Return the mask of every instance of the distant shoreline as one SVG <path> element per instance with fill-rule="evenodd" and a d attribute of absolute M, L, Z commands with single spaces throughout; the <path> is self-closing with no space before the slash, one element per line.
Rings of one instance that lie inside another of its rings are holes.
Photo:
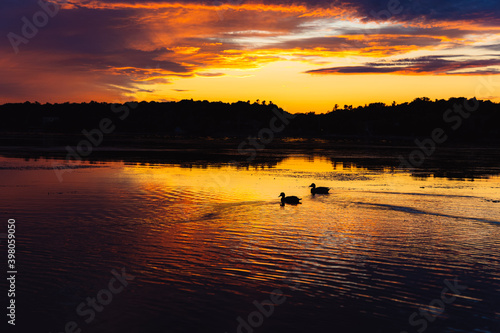
<path fill-rule="evenodd" d="M 92 153 L 80 159 L 86 164 L 105 162 L 123 162 L 127 164 L 150 165 L 170 164 L 188 168 L 198 167 L 202 168 L 213 167 L 218 168 L 228 166 L 248 168 L 272 168 L 285 159 L 292 156 L 320 157 L 330 159 L 333 164 L 342 164 L 344 169 L 353 167 L 379 171 L 383 169 L 410 172 L 416 177 L 444 177 L 452 179 L 470 179 L 486 177 L 500 174 L 500 146 L 465 146 L 451 145 L 439 147 L 420 166 L 408 169 L 401 162 L 401 157 L 409 157 L 417 148 L 410 144 L 379 144 L 318 139 L 278 138 L 262 150 L 256 151 L 254 156 L 245 150 L 239 150 L 238 146 L 242 142 L 241 138 L 221 139 L 193 138 L 161 139 L 153 146 L 149 140 L 147 145 L 134 144 L 110 145 L 106 143 L 93 149 Z M 0 156 L 30 160 L 47 159 L 58 165 L 79 162 L 77 155 L 70 155 L 67 147 L 63 145 L 15 145 L 13 141 L 11 145 L 0 145 Z M 70 147 L 72 152 L 76 151 L 75 142 Z M 78 135 L 71 138 L 78 139 Z"/>
<path fill-rule="evenodd" d="M 41 104 L 37 103 L 5 104 L 0 106 L 0 145 L 12 145 L 13 140 L 18 145 L 69 145 L 78 143 L 80 137 L 88 137 L 99 145 L 105 140 L 109 146 L 127 145 L 145 147 L 161 146 L 162 141 L 199 138 L 215 138 L 221 140 L 225 138 L 257 138 L 260 145 L 268 146 L 278 139 L 295 138 L 315 139 L 347 144 L 410 145 L 417 139 L 430 138 L 437 129 L 443 134 L 443 145 L 492 146 L 500 144 L 500 104 L 473 99 L 459 98 L 432 101 L 426 98 L 418 98 L 410 103 L 387 105 L 379 102 L 356 108 L 347 105 L 342 109 L 337 106 L 330 112 L 325 114 L 306 113 L 291 114 L 273 104 L 263 104 L 244 102 L 230 103 L 187 100 L 163 103 L 149 102 L 117 104 L 100 103 L 62 104 Z"/>
<path fill-rule="evenodd" d="M 430 175 L 473 178 L 477 176 L 499 174 L 500 146 L 500 104 L 472 99 L 459 98 L 431 101 L 425 98 L 419 98 L 410 103 L 388 105 L 376 103 L 356 108 L 346 106 L 342 109 L 336 108 L 328 114 L 291 114 L 273 104 L 239 102 L 230 104 L 218 102 L 184 100 L 179 102 L 160 103 L 150 102 L 115 104 L 102 103 L 62 104 L 40 104 L 36 103 L 8 104 L 0 106 L 0 155 L 7 157 L 55 159 L 59 161 L 119 161 L 142 164 L 152 163 L 202 167 L 226 165 L 272 167 L 288 156 L 295 154 L 324 156 L 337 163 L 372 169 L 386 168 L 408 170 L 417 175 Z"/>

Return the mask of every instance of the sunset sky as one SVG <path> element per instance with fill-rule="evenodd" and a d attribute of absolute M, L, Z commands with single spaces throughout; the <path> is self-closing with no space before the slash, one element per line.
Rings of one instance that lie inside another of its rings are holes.
<path fill-rule="evenodd" d="M 400 103 L 424 96 L 434 99 L 464 96 L 500 101 L 500 55 L 500 2 L 496 0 L 405 0 L 287 1 L 188 1 L 76 0 L 58 1 L 60 8 L 56 14 L 54 5 L 47 5 L 47 15 L 38 0 L 0 0 L 0 29 L 3 36 L 0 45 L 0 103 L 32 101 L 47 102 L 83 102 L 87 101 L 122 102 L 131 100 L 162 101 L 189 99 L 231 102 L 263 100 L 272 101 L 289 112 L 330 111 L 334 104 L 355 106 L 373 102 Z M 27 23 L 38 24 L 37 31 L 24 27 Z"/>

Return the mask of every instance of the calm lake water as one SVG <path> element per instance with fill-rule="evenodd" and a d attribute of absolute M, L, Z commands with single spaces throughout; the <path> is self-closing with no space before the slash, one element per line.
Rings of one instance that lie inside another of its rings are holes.
<path fill-rule="evenodd" d="M 179 164 L 145 165 L 111 162 L 76 165 L 59 181 L 53 168 L 53 160 L 0 158 L 0 200 L 4 234 L 8 218 L 16 218 L 17 256 L 17 331 L 65 332 L 65 326 L 71 322 L 84 332 L 409 332 L 500 332 L 500 177 L 492 175 L 474 179 L 453 179 L 433 177 L 416 177 L 405 171 L 385 168 L 366 169 L 317 155 L 290 154 L 271 167 L 236 167 L 228 165 L 183 166 Z M 279 192 L 302 197 L 302 205 L 280 207 Z M 308 185 L 331 186 L 331 194 L 311 196 Z M 109 282 L 123 268 L 131 280 Z M 94 307 L 85 303 L 96 297 L 106 304 Z M 1 253 L 6 253 L 4 240 Z"/>

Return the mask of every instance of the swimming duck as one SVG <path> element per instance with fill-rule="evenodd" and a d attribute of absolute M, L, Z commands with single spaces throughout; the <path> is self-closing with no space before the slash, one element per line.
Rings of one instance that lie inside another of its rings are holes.
<path fill-rule="evenodd" d="M 281 197 L 281 203 L 282 205 L 289 204 L 296 205 L 301 203 L 300 201 L 301 199 L 295 196 L 290 196 L 286 197 L 284 192 L 283 192 L 278 196 Z"/>
<path fill-rule="evenodd" d="M 311 187 L 311 192 L 313 195 L 316 194 L 329 194 L 329 192 L 330 188 L 326 187 L 316 187 L 315 183 L 313 183 L 308 187 Z"/>

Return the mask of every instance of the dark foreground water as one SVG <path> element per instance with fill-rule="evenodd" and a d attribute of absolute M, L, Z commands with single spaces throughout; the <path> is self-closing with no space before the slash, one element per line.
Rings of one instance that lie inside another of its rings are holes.
<path fill-rule="evenodd" d="M 268 167 L 203 166 L 161 165 L 141 165 L 116 162 L 76 165 L 59 180 L 51 160 L 0 159 L 1 236 L 7 232 L 7 219 L 15 218 L 17 247 L 16 260 L 16 327 L 11 331 L 24 332 L 252 332 L 500 332 L 500 177 L 492 175 L 474 180 L 413 176 L 405 171 L 383 168 L 368 170 L 322 157 L 293 154 Z M 302 197 L 302 205 L 280 207 L 279 192 Z M 308 186 L 312 183 L 333 188 L 329 196 L 311 196 Z M 6 270 L 6 241 L 0 237 L 2 254 L 2 275 Z M 7 307 L 7 286 L 2 278 L 2 307 Z"/>

